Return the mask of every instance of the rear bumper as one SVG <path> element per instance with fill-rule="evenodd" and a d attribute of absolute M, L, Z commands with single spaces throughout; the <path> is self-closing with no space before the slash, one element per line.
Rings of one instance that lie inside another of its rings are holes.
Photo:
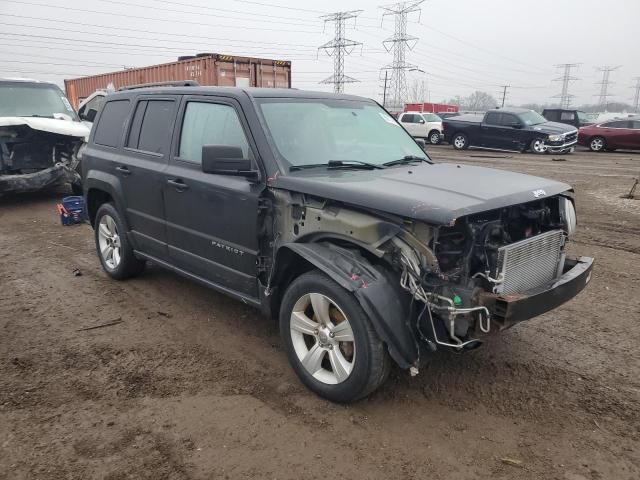
<path fill-rule="evenodd" d="M 554 309 L 573 298 L 584 289 L 590 280 L 594 259 L 589 257 L 581 257 L 577 259 L 566 259 L 564 273 L 555 281 L 524 293 L 504 295 L 504 296 L 487 292 L 480 295 L 479 304 L 487 307 L 491 313 L 492 320 L 498 323 L 501 329 L 508 328 L 519 322 L 530 319 Z"/>
<path fill-rule="evenodd" d="M 18 174 L 0 175 L 0 194 L 7 193 L 17 193 L 38 191 L 50 186 L 58 185 L 69 182 L 75 183 L 80 181 L 80 177 L 77 172 L 63 164 L 57 164 L 52 167 L 29 174 Z"/>

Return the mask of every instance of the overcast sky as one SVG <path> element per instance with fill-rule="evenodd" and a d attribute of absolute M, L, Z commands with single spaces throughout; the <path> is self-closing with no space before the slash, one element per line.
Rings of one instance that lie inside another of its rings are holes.
<path fill-rule="evenodd" d="M 172 61 L 179 55 L 212 52 L 292 60 L 293 87 L 331 91 L 331 87 L 317 82 L 332 74 L 333 60 L 316 48 L 333 37 L 333 25 L 323 30 L 322 14 L 347 10 L 363 10 L 356 22 L 350 22 L 346 37 L 363 43 L 362 49 L 356 49 L 345 61 L 345 73 L 362 81 L 346 86 L 346 92 L 377 98 L 381 98 L 380 68 L 392 62 L 392 56 L 383 49 L 382 41 L 393 33 L 393 19 L 388 17 L 381 23 L 384 2 L 357 0 L 310 0 L 305 2 L 288 0 L 0 0 L 0 76 L 17 76 L 51 80 L 62 85 L 62 79 L 116 70 L 126 66 L 143 66 Z M 502 84 L 512 85 L 507 102 L 514 104 L 529 102 L 548 103 L 562 86 L 552 80 L 561 74 L 553 65 L 563 63 L 582 63 L 573 73 L 580 79 L 571 83 L 570 93 L 575 95 L 574 104 L 595 103 L 602 74 L 596 68 L 606 65 L 622 67 L 611 73 L 610 101 L 632 102 L 634 77 L 640 76 L 639 36 L 640 0 L 425 0 L 421 15 L 413 14 L 407 32 L 420 38 L 417 44 L 407 55 L 407 61 L 426 71 L 408 73 L 410 81 L 425 81 L 432 101 L 467 95 L 475 90 L 483 90 L 497 96 Z"/>

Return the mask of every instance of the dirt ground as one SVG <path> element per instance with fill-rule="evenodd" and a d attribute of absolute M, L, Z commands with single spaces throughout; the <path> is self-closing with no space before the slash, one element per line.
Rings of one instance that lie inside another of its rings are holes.
<path fill-rule="evenodd" d="M 490 479 L 633 480 L 640 479 L 640 312 L 640 200 L 621 199 L 640 171 L 640 154 L 583 152 L 563 157 L 467 151 L 459 154 L 446 145 L 429 148 L 436 160 L 483 165 L 551 177 L 571 183 L 576 188 L 580 229 L 571 246 L 572 252 L 597 258 L 593 279 L 587 290 L 560 309 L 511 329 L 474 352 L 463 355 L 437 353 L 415 379 L 397 369 L 386 385 L 369 398 L 350 406 L 334 405 L 303 389 L 289 367 L 274 324 L 246 306 L 153 266 L 138 278 L 124 282 L 110 281 L 99 267 L 89 226 L 60 227 L 53 208 L 61 192 L 0 198 L 0 479 L 312 479 L 319 478 L 376 479 Z M 88 330 L 80 329 L 116 321 L 111 327 Z"/>

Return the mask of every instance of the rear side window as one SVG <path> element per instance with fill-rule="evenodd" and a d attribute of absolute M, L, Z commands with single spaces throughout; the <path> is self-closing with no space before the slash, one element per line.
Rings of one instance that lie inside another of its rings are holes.
<path fill-rule="evenodd" d="M 238 147 L 242 149 L 244 158 L 251 158 L 247 139 L 236 110 L 230 105 L 196 102 L 189 102 L 186 107 L 181 132 L 179 151 L 179 159 L 201 164 L 202 158 L 202 146 L 207 145 L 225 145 Z"/>
<path fill-rule="evenodd" d="M 500 119 L 502 115 L 500 113 L 496 112 L 489 112 L 491 113 L 487 113 L 487 114 L 484 121 L 485 124 L 494 125 L 500 125 Z"/>
<path fill-rule="evenodd" d="M 432 114 L 427 114 L 425 115 L 427 123 L 428 122 L 440 122 L 441 120 L 441 119 L 438 115 Z"/>
<path fill-rule="evenodd" d="M 123 134 L 124 127 L 129 111 L 129 99 L 110 101 L 105 103 L 102 114 L 98 123 L 94 136 L 94 143 L 105 146 L 114 147 L 118 147 Z"/>
<path fill-rule="evenodd" d="M 560 116 L 561 121 L 562 120 L 571 121 L 575 120 L 575 114 L 572 112 L 562 112 Z"/>
<path fill-rule="evenodd" d="M 171 136 L 173 123 L 175 112 L 175 102 L 171 100 L 143 100 L 138 103 L 132 121 L 132 125 L 127 143 L 127 147 L 147 152 L 161 154 L 165 155 L 169 144 L 168 140 Z"/>

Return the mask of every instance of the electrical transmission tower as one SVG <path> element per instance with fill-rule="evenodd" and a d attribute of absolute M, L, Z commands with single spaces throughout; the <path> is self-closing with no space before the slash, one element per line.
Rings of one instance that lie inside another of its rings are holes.
<path fill-rule="evenodd" d="M 333 75 L 320 82 L 324 84 L 334 84 L 334 93 L 342 93 L 344 90 L 344 84 L 358 82 L 358 80 L 344 74 L 344 56 L 351 54 L 355 47 L 363 44 L 346 38 L 345 33 L 346 21 L 350 19 L 355 19 L 363 10 L 355 10 L 353 11 L 338 12 L 331 14 L 325 15 L 321 17 L 325 23 L 330 22 L 335 23 L 335 35 L 333 39 L 319 47 L 319 50 L 324 50 L 329 56 L 333 56 L 334 62 L 334 70 Z"/>
<path fill-rule="evenodd" d="M 606 112 L 608 103 L 607 98 L 613 95 L 609 93 L 609 86 L 615 82 L 610 81 L 610 72 L 617 70 L 621 66 L 612 67 L 608 66 L 604 66 L 597 69 L 602 72 L 602 78 L 601 82 L 596 83 L 601 86 L 599 96 L 598 103 Z"/>
<path fill-rule="evenodd" d="M 564 71 L 563 76 L 555 79 L 553 81 L 562 81 L 562 90 L 560 94 L 554 96 L 553 98 L 560 98 L 560 102 L 561 108 L 568 108 L 574 95 L 569 94 L 569 85 L 571 81 L 579 80 L 579 78 L 572 76 L 571 73 L 572 69 L 576 68 L 581 64 L 577 63 L 569 63 L 565 64 L 561 64 L 554 66 L 557 68 L 562 68 Z"/>
<path fill-rule="evenodd" d="M 638 113 L 640 112 L 640 75 L 639 77 L 635 77 L 634 80 L 636 80 L 636 84 L 633 88 L 635 89 L 635 93 L 633 102 L 635 111 Z"/>
<path fill-rule="evenodd" d="M 402 111 L 408 93 L 406 77 L 406 70 L 417 69 L 417 67 L 406 62 L 406 49 L 413 50 L 419 38 L 407 34 L 407 27 L 408 17 L 411 13 L 420 12 L 420 5 L 425 0 L 414 0 L 401 2 L 380 7 L 384 10 L 383 17 L 393 15 L 395 19 L 395 30 L 393 35 L 383 41 L 383 45 L 388 52 L 393 51 L 393 62 L 382 69 L 391 71 L 388 85 L 389 93 L 386 103 L 391 111 Z"/>

